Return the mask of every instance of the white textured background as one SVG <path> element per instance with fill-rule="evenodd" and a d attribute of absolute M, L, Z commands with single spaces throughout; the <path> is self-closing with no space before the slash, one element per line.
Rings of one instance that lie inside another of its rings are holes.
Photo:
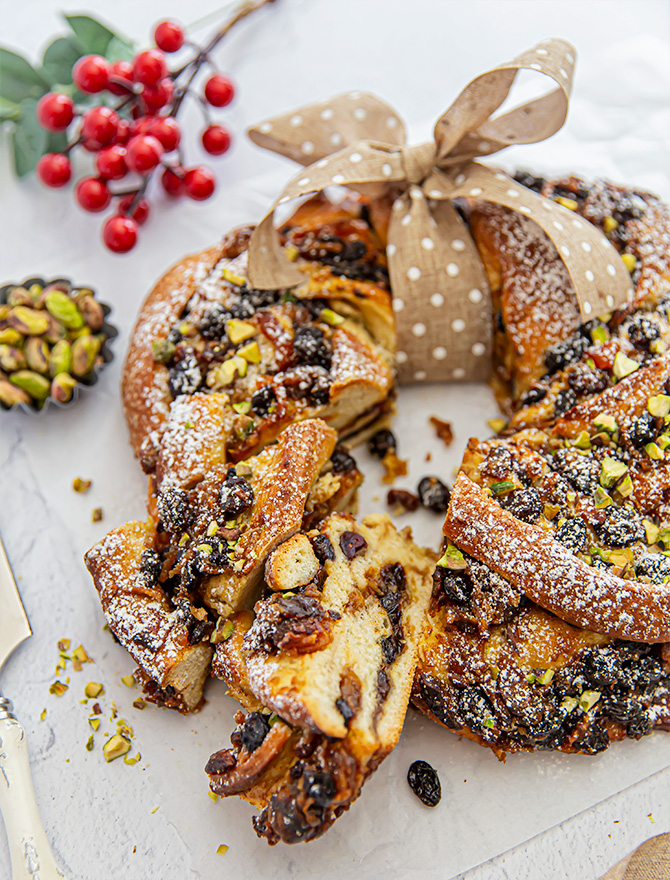
<path fill-rule="evenodd" d="M 548 755 L 511 757 L 504 767 L 487 751 L 462 743 L 410 712 L 402 743 L 369 783 L 359 803 L 321 841 L 302 848 L 266 848 L 250 831 L 250 809 L 237 801 L 211 803 L 202 769 L 210 752 L 226 743 L 234 705 L 215 687 L 203 712 L 189 719 L 152 709 L 140 713 L 130 707 L 135 694 L 118 681 L 133 665 L 102 629 L 102 616 L 80 556 L 107 529 L 143 512 L 144 482 L 127 445 L 117 390 L 123 353 L 138 304 L 153 280 L 183 253 L 200 248 L 237 223 L 256 218 L 293 166 L 251 146 L 242 135 L 247 124 L 347 89 L 369 89 L 392 103 L 408 121 L 414 140 L 428 136 L 432 122 L 472 77 L 550 35 L 571 39 L 580 54 L 567 126 L 550 142 L 503 153 L 502 163 L 556 172 L 577 171 L 647 187 L 670 199 L 670 4 L 665 0 L 534 0 L 412 0 L 277 0 L 276 6 L 254 17 L 223 44 L 217 56 L 238 84 L 238 101 L 220 114 L 237 136 L 233 151 L 217 162 L 218 196 L 206 204 L 166 204 L 159 195 L 137 251 L 122 259 L 106 253 L 99 241 L 99 220 L 74 208 L 70 192 L 47 192 L 32 181 L 14 182 L 5 148 L 0 157 L 0 251 L 3 281 L 18 281 L 31 274 L 66 275 L 95 287 L 111 303 L 122 334 L 115 347 L 117 357 L 94 393 L 71 410 L 37 417 L 0 413 L 0 526 L 35 633 L 3 670 L 2 685 L 28 730 L 38 799 L 49 836 L 70 878 L 211 878 L 222 875 L 361 878 L 422 876 L 444 878 L 496 856 L 463 876 L 470 880 L 595 879 L 647 836 L 670 829 L 668 774 L 670 740 L 662 734 L 618 746 L 597 759 Z M 402 392 L 397 423 L 402 452 L 412 459 L 408 488 L 430 470 L 449 478 L 470 432 L 482 434 L 495 409 L 486 388 L 448 387 Z M 87 711 L 79 702 L 86 680 L 105 682 L 105 710 L 113 699 L 134 727 L 142 761 L 133 767 L 104 763 L 98 748 L 86 753 Z M 169 15 L 188 22 L 216 8 L 216 3 L 172 0 L 92 0 L 86 7 L 136 39 L 148 38 L 153 21 Z M 34 56 L 60 27 L 55 0 L 0 1 L 0 40 Z M 48 695 L 60 637 L 85 644 L 97 663 L 71 675 L 71 689 L 60 699 Z M 440 807 L 430 813 L 414 800 L 404 780 L 407 765 L 421 756 L 440 769 L 444 793 Z M 448 452 L 433 442 L 425 419 L 433 412 L 457 424 L 456 442 Z M 377 465 L 368 462 L 363 510 L 381 506 Z M 438 543 L 439 521 L 419 514 L 411 520 L 420 541 Z M 89 495 L 74 495 L 69 486 L 76 475 L 95 479 Z M 6 843 L 0 831 L 0 880 L 9 875 Z M 188 139 L 195 145 L 200 118 L 193 108 Z M 105 522 L 91 524 L 90 510 L 102 505 Z M 219 842 L 231 846 L 225 858 L 214 854 Z M 426 450 L 433 449 L 433 463 L 423 463 Z"/>

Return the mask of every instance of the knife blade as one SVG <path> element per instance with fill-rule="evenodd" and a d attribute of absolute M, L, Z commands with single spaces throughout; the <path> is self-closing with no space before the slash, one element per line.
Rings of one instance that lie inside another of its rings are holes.
<path fill-rule="evenodd" d="M 1 536 L 0 537 L 0 670 L 17 646 L 33 634 L 19 594 L 17 585 L 10 566 Z"/>
<path fill-rule="evenodd" d="M 11 859 L 13 880 L 33 880 L 37 877 L 47 880 L 65 880 L 52 854 L 39 816 L 31 775 L 25 732 L 13 713 L 13 704 L 0 693 L 0 808 L 7 833 Z M 0 669 L 16 647 L 33 634 L 0 536 Z"/>

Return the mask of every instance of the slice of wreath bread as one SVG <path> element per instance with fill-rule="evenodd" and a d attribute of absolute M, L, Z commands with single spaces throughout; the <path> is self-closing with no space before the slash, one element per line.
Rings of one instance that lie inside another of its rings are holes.
<path fill-rule="evenodd" d="M 203 682 L 208 672 L 212 653 L 210 641 L 218 618 L 259 598 L 265 560 L 275 547 L 303 527 L 307 528 L 331 511 L 351 506 L 361 477 L 351 456 L 335 446 L 336 432 L 319 420 L 306 420 L 283 430 L 276 443 L 239 466 L 218 465 L 190 491 L 170 485 L 152 495 L 148 523 L 130 523 L 112 532 L 86 554 L 86 562 L 95 582 L 110 629 L 139 665 L 147 689 L 156 701 L 190 712 L 201 702 Z"/>
<path fill-rule="evenodd" d="M 232 620 L 228 638 L 218 644 L 214 670 L 228 680 L 232 691 L 251 711 L 231 738 L 234 748 L 215 753 L 208 764 L 212 790 L 221 795 L 239 794 L 263 810 L 254 827 L 272 843 L 305 841 L 322 834 L 359 794 L 364 781 L 397 743 L 404 720 L 431 590 L 431 576 L 435 555 L 414 545 L 408 530 L 399 533 L 385 514 L 365 518 L 359 523 L 349 515 L 331 515 L 314 531 L 294 536 L 276 549 L 266 564 L 267 595 L 255 605 L 255 619 L 237 614 Z"/>
<path fill-rule="evenodd" d="M 575 403 L 615 382 L 624 355 L 639 364 L 666 351 L 670 340 L 666 300 L 670 292 L 670 210 L 653 195 L 602 182 L 591 183 L 575 177 L 550 182 L 523 173 L 516 176 L 520 182 L 575 211 L 574 224 L 589 222 L 599 227 L 623 257 L 636 285 L 630 305 L 615 312 L 581 323 L 572 285 L 553 245 L 531 220 L 501 207 L 473 203 L 469 220 L 470 228 L 485 266 L 493 299 L 494 357 L 493 386 L 501 406 L 507 413 L 517 410 L 510 425 L 520 427 L 543 423 L 562 414 Z"/>
<path fill-rule="evenodd" d="M 198 443 L 200 423 L 182 414 L 172 421 L 171 409 L 193 395 L 215 397 L 212 416 L 219 438 L 218 450 L 225 448 L 228 459 L 236 462 L 262 449 L 287 425 L 299 419 L 321 417 L 342 436 L 361 437 L 388 421 L 393 406 L 395 331 L 384 249 L 364 215 L 362 204 L 347 201 L 338 207 L 320 195 L 302 206 L 281 230 L 287 249 L 305 275 L 305 282 L 292 290 L 261 291 L 250 288 L 246 276 L 247 249 L 251 231 L 248 227 L 229 234 L 220 246 L 182 260 L 160 280 L 143 305 L 132 338 L 123 376 L 123 399 L 133 447 L 148 473 L 155 469 L 164 431 L 169 422 L 178 433 L 173 446 L 184 440 L 184 423 L 191 423 L 191 446 Z"/>

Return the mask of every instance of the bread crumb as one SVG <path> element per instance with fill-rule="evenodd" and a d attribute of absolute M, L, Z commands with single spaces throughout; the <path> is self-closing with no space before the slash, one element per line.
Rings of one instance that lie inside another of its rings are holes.
<path fill-rule="evenodd" d="M 451 423 L 440 419 L 432 415 L 429 420 L 435 429 L 437 437 L 442 440 L 445 446 L 450 446 L 454 437 Z"/>

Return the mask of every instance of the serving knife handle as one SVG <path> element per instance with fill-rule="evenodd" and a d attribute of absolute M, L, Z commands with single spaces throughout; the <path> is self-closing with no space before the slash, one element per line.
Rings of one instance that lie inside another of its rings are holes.
<path fill-rule="evenodd" d="M 31 776 L 25 731 L 13 714 L 12 703 L 0 695 L 0 808 L 7 833 L 11 858 L 13 880 L 65 880 L 54 859 L 39 816 Z"/>

